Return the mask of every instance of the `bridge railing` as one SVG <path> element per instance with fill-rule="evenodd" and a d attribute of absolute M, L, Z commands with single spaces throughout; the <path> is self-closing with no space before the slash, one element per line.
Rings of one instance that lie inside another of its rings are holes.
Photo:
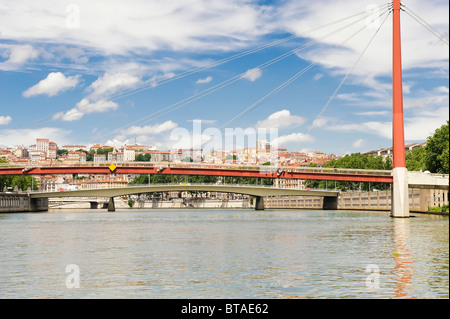
<path fill-rule="evenodd" d="M 205 187 L 205 188 L 213 186 L 216 187 L 221 187 L 234 188 L 238 189 L 247 187 L 265 189 L 279 189 L 294 190 L 317 191 L 329 191 L 331 192 L 338 191 L 330 188 L 326 189 L 314 188 L 289 188 L 277 187 L 274 185 L 263 185 L 241 184 L 221 184 L 213 183 L 215 184 L 207 183 L 161 183 L 159 184 L 146 184 L 130 185 L 118 187 L 104 188 L 78 189 L 69 189 L 57 191 L 47 190 L 31 190 L 21 192 L 30 194 L 37 193 L 53 193 L 57 192 L 63 194 L 66 192 L 75 191 L 84 191 L 106 189 L 129 188 L 139 188 L 150 187 L 154 188 L 165 187 L 172 187 L 176 186 L 181 187 Z M 212 190 L 212 192 L 219 192 L 218 190 Z M 187 188 L 185 191 L 192 191 Z M 184 191 L 182 190 L 176 190 L 179 191 Z M 204 190 L 205 192 L 209 190 Z M 235 193 L 239 193 L 238 191 Z"/>
<path fill-rule="evenodd" d="M 228 164 L 191 163 L 159 162 L 127 162 L 114 164 L 118 167 L 133 167 L 156 168 L 169 168 L 212 169 L 235 170 L 245 170 L 265 172 L 270 172 L 321 173 L 351 174 L 376 175 L 391 175 L 391 170 L 373 170 L 357 169 L 335 168 L 311 167 L 272 166 L 256 165 Z M 30 170 L 34 168 L 53 167 L 108 167 L 113 163 L 76 163 L 72 164 L 60 163 L 55 163 L 20 164 L 12 164 L 4 163 L 0 164 L 0 168 L 23 168 L 26 170 Z"/>

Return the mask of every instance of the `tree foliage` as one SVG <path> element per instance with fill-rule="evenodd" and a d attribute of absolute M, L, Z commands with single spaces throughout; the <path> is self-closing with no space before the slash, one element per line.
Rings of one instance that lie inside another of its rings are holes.
<path fill-rule="evenodd" d="M 427 152 L 425 147 L 416 147 L 411 150 L 407 151 L 405 155 L 406 163 L 406 168 L 410 171 L 425 171 L 426 169 L 426 156 Z"/>
<path fill-rule="evenodd" d="M 325 168 L 361 169 L 374 170 L 392 170 L 392 161 L 389 157 L 385 159 L 381 156 L 376 156 L 358 153 L 354 153 L 338 159 L 334 159 L 324 164 Z M 366 183 L 350 182 L 318 181 L 306 181 L 306 185 L 311 188 L 329 189 L 333 189 L 335 188 L 342 191 L 347 190 L 362 190 L 364 191 L 376 189 L 381 190 L 388 189 L 389 185 L 378 183 Z"/>
<path fill-rule="evenodd" d="M 254 185 L 273 185 L 273 180 L 268 178 L 233 177 L 204 176 L 200 176 L 169 175 L 154 174 L 152 175 L 142 174 L 129 183 L 131 185 L 161 184 L 169 184 L 186 183 L 184 182 L 195 184 L 214 184 L 220 182 L 227 184 Z M 150 184 L 149 181 L 149 175 L 150 177 Z"/>
<path fill-rule="evenodd" d="M 428 142 L 426 146 L 426 168 L 432 173 L 449 173 L 449 120 L 447 123 L 443 125 L 435 131 L 434 135 L 428 138 Z"/>
<path fill-rule="evenodd" d="M 442 173 L 449 174 L 449 121 L 436 130 L 433 136 L 428 137 L 428 144 L 424 147 L 418 147 L 411 150 L 406 153 L 406 166 L 409 171 L 424 171 L 428 170 L 432 173 Z"/>
<path fill-rule="evenodd" d="M 135 161 L 140 162 L 150 162 L 151 158 L 151 154 L 147 153 L 143 154 L 140 154 L 135 156 Z"/>
<path fill-rule="evenodd" d="M 31 176 L 10 175 L 8 176 L 0 176 L 0 192 L 4 190 L 5 186 L 7 188 L 11 188 L 13 191 L 16 186 L 20 190 L 26 191 L 29 188 L 35 190 L 39 189 L 38 188 L 38 184 L 35 179 Z"/>

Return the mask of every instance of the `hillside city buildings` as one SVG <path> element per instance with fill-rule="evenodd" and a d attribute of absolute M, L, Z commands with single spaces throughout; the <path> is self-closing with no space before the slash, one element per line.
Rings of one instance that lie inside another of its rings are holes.
<path fill-rule="evenodd" d="M 47 138 L 38 138 L 34 144 L 27 147 L 22 145 L 11 148 L 0 149 L 0 158 L 5 158 L 10 164 L 27 166 L 38 165 L 83 165 L 91 163 L 95 165 L 104 165 L 113 164 L 118 165 L 137 161 L 163 164 L 168 163 L 184 163 L 189 162 L 220 165 L 261 165 L 268 164 L 289 167 L 308 167 L 312 163 L 321 168 L 326 162 L 340 157 L 333 154 L 326 154 L 322 152 L 291 152 L 283 148 L 274 149 L 269 142 L 262 140 L 257 141 L 255 147 L 234 150 L 230 151 L 216 150 L 204 151 L 200 149 L 157 150 L 154 146 L 140 145 L 124 145 L 118 148 L 110 145 L 95 144 L 91 146 L 81 145 L 59 145 Z M 72 189 L 86 189 L 110 187 L 124 187 L 138 175 L 132 174 L 114 174 L 75 176 L 69 174 L 65 176 L 44 176 L 38 178 L 39 188 L 46 191 L 52 191 Z M 297 188 L 304 187 L 303 181 L 299 180 L 282 179 L 274 181 L 276 187 Z M 392 156 L 391 149 L 387 148 L 365 153 L 377 156 L 387 157 Z M 421 146 L 427 143 L 419 143 L 405 146 L 406 150 Z"/>
<path fill-rule="evenodd" d="M 230 151 L 216 150 L 205 151 L 201 149 L 188 149 L 156 150 L 155 146 L 139 145 L 124 145 L 118 148 L 110 145 L 95 144 L 91 146 L 81 145 L 59 145 L 47 138 L 37 138 L 35 144 L 27 146 L 20 145 L 13 148 L 0 148 L 0 156 L 6 159 L 9 163 L 30 165 L 35 164 L 85 164 L 91 162 L 97 164 L 112 163 L 116 164 L 139 161 L 139 156 L 153 163 L 166 162 L 171 162 L 175 163 L 188 162 L 216 164 L 236 164 L 261 165 L 268 162 L 286 166 L 307 166 L 313 163 L 320 167 L 327 161 L 338 157 L 333 154 L 328 155 L 322 152 L 290 152 L 286 149 L 282 148 L 275 149 L 271 147 L 270 143 L 264 140 L 258 140 L 255 147 L 234 150 Z"/>

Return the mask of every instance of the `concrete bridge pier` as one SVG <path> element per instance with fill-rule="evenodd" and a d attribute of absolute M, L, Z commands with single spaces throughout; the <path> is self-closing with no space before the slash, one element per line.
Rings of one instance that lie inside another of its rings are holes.
<path fill-rule="evenodd" d="M 107 211 L 110 212 L 115 212 L 115 208 L 114 197 L 110 197 L 108 205 L 108 207 Z"/>
<path fill-rule="evenodd" d="M 255 210 L 259 211 L 264 210 L 265 210 L 264 203 L 264 198 L 260 196 L 256 196 L 255 199 L 256 200 L 255 205 Z"/>
<path fill-rule="evenodd" d="M 391 212 L 391 217 L 398 218 L 410 218 L 409 205 L 409 199 L 408 176 L 408 172 L 406 168 L 402 167 L 398 167 L 393 169 L 392 175 L 393 175 L 392 195 Z"/>

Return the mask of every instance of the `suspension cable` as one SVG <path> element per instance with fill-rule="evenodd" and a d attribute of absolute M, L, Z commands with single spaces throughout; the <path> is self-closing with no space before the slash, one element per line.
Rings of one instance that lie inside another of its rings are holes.
<path fill-rule="evenodd" d="M 434 35 L 441 41 L 448 46 L 449 46 L 449 40 L 442 34 L 434 28 L 428 23 L 423 19 L 411 10 L 410 8 L 404 5 L 402 6 L 406 9 L 404 11 L 411 17 L 415 20 Z"/>
<path fill-rule="evenodd" d="M 347 17 L 312 29 L 303 33 L 290 36 L 261 46 L 223 59 L 209 64 L 208 65 L 184 72 L 168 79 L 162 80 L 158 82 L 149 84 L 116 94 L 104 99 L 106 102 L 98 101 L 97 106 L 115 101 L 116 100 L 162 85 L 185 77 L 226 63 L 234 60 L 260 51 L 264 49 L 276 46 L 297 38 L 305 37 L 309 33 L 334 25 L 366 13 L 367 16 L 367 11 L 363 11 Z M 15 127 L 14 129 L 23 128 L 32 128 L 42 123 L 40 122 L 47 122 L 54 119 L 54 115 L 43 118 Z M 383 4 L 378 7 L 378 10 L 390 5 L 388 4 Z M 82 112 L 90 106 L 78 108 L 78 110 Z M 288 55 L 296 53 L 295 51 Z"/>
<path fill-rule="evenodd" d="M 242 112 L 222 126 L 221 129 L 227 126 L 233 122 L 247 115 L 257 107 L 274 95 L 289 85 L 309 70 L 321 61 L 325 57 L 329 55 L 332 52 L 341 47 L 348 41 L 362 31 L 368 27 L 364 25 L 364 27 L 360 29 L 348 38 L 338 45 L 334 47 L 320 58 L 317 59 L 304 69 L 292 77 L 281 85 L 259 100 Z M 387 11 L 380 15 L 380 17 L 389 12 Z M 331 104 L 331 99 L 326 106 L 327 108 L 330 102 Z M 370 44 L 374 37 L 373 36 L 369 44 Z M 344 84 L 342 82 L 339 88 Z M 343 79 L 345 80 L 349 74 Z M 337 90 L 334 95 L 334 97 L 337 93 Z M 378 33 L 379 28 L 376 32 Z M 388 14 L 386 18 L 390 15 Z M 359 62 L 360 57 L 357 62 Z"/>
<path fill-rule="evenodd" d="M 102 135 L 96 138 L 102 138 L 115 132 L 117 132 L 133 125 L 145 123 L 149 121 L 154 120 L 162 116 L 178 109 L 201 98 L 228 86 L 244 77 L 247 72 L 244 72 L 223 82 L 183 100 L 157 111 L 136 121 L 126 125 L 111 132 Z M 275 63 L 280 61 L 309 47 L 339 32 L 357 24 L 359 22 L 367 18 L 365 15 L 364 17 L 344 26 L 325 35 L 320 38 L 311 41 L 278 57 L 275 58 L 256 67 L 253 69 L 263 69 L 268 67 Z M 156 114 L 163 112 L 165 112 L 158 115 Z M 293 82 L 296 79 L 292 79 Z"/>
<path fill-rule="evenodd" d="M 325 105 L 322 109 L 321 111 L 314 120 L 312 125 L 307 129 L 306 135 L 309 135 L 311 131 L 314 127 L 314 122 L 315 122 L 320 118 L 322 117 L 323 113 L 327 110 L 329 106 L 335 98 L 342 87 L 350 75 L 354 70 L 373 41 L 376 36 L 379 32 L 389 16 L 391 12 L 390 10 L 388 14 L 386 17 L 380 25 L 363 50 L 356 61 L 348 72 L 344 77 Z M 297 145 L 300 146 L 300 144 Z"/>

